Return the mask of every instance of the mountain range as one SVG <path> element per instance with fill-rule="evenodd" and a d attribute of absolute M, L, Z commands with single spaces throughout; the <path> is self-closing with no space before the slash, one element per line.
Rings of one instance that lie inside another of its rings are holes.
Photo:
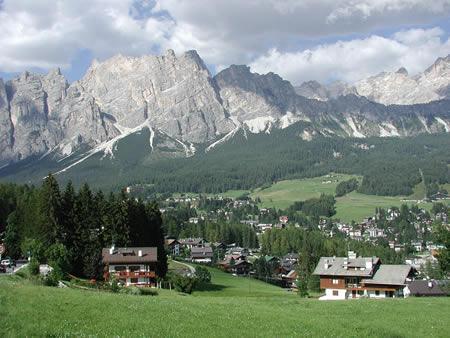
<path fill-rule="evenodd" d="M 319 136 L 334 137 L 395 137 L 412 136 L 424 133 L 450 132 L 450 68 L 450 57 L 440 58 L 424 72 L 411 78 L 403 67 L 394 73 L 382 73 L 351 85 L 340 82 L 326 85 L 311 81 L 296 87 L 272 72 L 263 75 L 254 73 L 246 65 L 233 65 L 212 76 L 205 64 L 196 51 L 189 51 L 177 56 L 171 49 L 161 56 L 130 57 L 118 55 L 102 62 L 94 61 L 81 80 L 69 84 L 58 68 L 45 75 L 26 72 L 6 82 L 0 79 L 0 169 L 26 162 L 28 166 L 43 159 L 62 163 L 60 170 L 72 168 L 94 154 L 113 157 L 119 141 L 132 134 L 149 130 L 147 152 L 166 158 L 170 157 L 191 156 L 200 150 L 207 153 L 235 136 L 238 131 L 244 135 L 262 133 L 270 134 L 273 129 L 283 129 L 295 124 L 301 125 L 297 136 L 307 141 Z"/>

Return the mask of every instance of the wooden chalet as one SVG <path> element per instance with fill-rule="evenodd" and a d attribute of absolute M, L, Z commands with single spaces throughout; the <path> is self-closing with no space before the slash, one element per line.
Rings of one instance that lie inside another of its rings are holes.
<path fill-rule="evenodd" d="M 319 299 L 326 300 L 357 298 L 365 297 L 368 298 L 381 298 L 404 297 L 404 292 L 405 286 L 414 278 L 414 269 L 408 265 L 394 265 L 382 264 L 380 259 L 376 257 L 357 257 L 353 252 L 349 252 L 349 257 L 322 257 L 319 262 L 313 274 L 320 276 L 320 288 L 325 290 L 325 295 Z"/>
<path fill-rule="evenodd" d="M 157 247 L 143 247 L 113 248 L 104 248 L 102 251 L 102 259 L 104 266 L 104 276 L 105 280 L 109 280 L 113 276 L 126 286 L 152 286 L 156 285 L 156 280 L 157 251 Z"/>
<path fill-rule="evenodd" d="M 190 258 L 192 262 L 206 263 L 210 263 L 212 260 L 214 256 L 212 247 L 208 246 L 204 246 L 206 247 L 192 247 L 191 249 Z"/>

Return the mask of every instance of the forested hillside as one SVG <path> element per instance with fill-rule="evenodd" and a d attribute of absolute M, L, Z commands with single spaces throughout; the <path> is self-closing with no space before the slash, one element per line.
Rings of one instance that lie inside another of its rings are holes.
<path fill-rule="evenodd" d="M 91 186 L 115 190 L 131 185 L 140 185 L 150 197 L 154 193 L 175 192 L 201 192 L 216 193 L 234 189 L 252 189 L 284 179 L 314 177 L 333 172 L 356 174 L 364 177 L 357 191 L 367 194 L 388 195 L 410 195 L 414 186 L 422 180 L 421 170 L 427 187 L 436 190 L 436 184 L 443 184 L 449 182 L 450 137 L 446 134 L 428 135 L 406 138 L 371 138 L 361 139 L 318 137 L 310 141 L 302 140 L 298 135 L 303 129 L 301 122 L 282 130 L 274 130 L 269 134 L 237 134 L 227 142 L 217 146 L 206 153 L 198 144 L 195 155 L 187 158 L 162 158 L 145 148 L 150 134 L 147 130 L 129 136 L 119 143 L 113 157 L 96 154 L 83 162 L 57 175 L 62 183 L 72 178 L 75 185 L 80 185 L 87 180 Z M 39 182 L 49 171 L 56 172 L 62 168 L 45 162 L 44 158 L 38 169 L 34 166 L 12 167 L 0 173 L 4 180 Z"/>

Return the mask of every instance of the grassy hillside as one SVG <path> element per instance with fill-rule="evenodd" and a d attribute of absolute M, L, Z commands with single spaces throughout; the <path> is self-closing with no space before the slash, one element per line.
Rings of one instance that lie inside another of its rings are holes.
<path fill-rule="evenodd" d="M 266 188 L 257 189 L 251 192 L 243 190 L 226 192 L 220 195 L 231 197 L 236 197 L 248 192 L 252 198 L 260 198 L 261 202 L 260 207 L 273 207 L 279 209 L 285 209 L 297 201 L 305 200 L 310 198 L 319 197 L 322 193 L 334 195 L 337 183 L 354 178 L 361 180 L 361 176 L 338 174 L 333 174 L 313 178 L 289 180 L 280 181 Z M 360 221 L 365 217 L 373 215 L 376 207 L 388 208 L 406 203 L 410 205 L 414 203 L 412 200 L 419 200 L 423 198 L 425 194 L 425 187 L 421 181 L 414 189 L 414 194 L 406 197 L 400 196 L 384 196 L 370 195 L 354 192 L 336 199 L 337 201 L 336 205 L 337 213 L 335 217 L 340 219 L 345 222 Z M 433 203 L 420 203 L 419 206 L 429 210 Z M 449 189 L 448 185 L 442 186 Z"/>
<path fill-rule="evenodd" d="M 262 202 L 262 206 L 267 207 L 273 207 L 283 209 L 287 208 L 295 202 L 312 198 L 319 197 L 322 193 L 334 195 L 336 187 L 338 183 L 353 178 L 361 178 L 357 176 L 340 174 L 332 174 L 330 175 L 306 179 L 290 180 L 286 180 L 278 182 L 265 189 L 258 189 L 250 195 L 254 198 L 259 197 Z"/>
<path fill-rule="evenodd" d="M 214 270 L 213 279 L 216 290 L 198 292 L 192 295 L 182 295 L 173 291 L 161 290 L 156 297 L 135 296 L 69 289 L 59 289 L 33 285 L 16 277 L 0 277 L 0 316 L 2 320 L 0 327 L 0 337 L 48 336 L 61 336 L 140 337 L 144 336 L 161 337 L 234 337 L 241 336 L 262 337 L 334 336 L 357 337 L 365 336 L 390 337 L 423 336 L 432 337 L 450 337 L 448 322 L 450 314 L 450 298 L 436 298 L 321 302 L 315 299 L 301 299 L 295 295 L 256 281 L 226 275 Z"/>

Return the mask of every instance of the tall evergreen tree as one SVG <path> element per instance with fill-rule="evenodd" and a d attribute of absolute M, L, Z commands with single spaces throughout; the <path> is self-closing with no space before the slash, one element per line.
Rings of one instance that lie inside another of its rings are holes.
<path fill-rule="evenodd" d="M 39 224 L 38 224 L 40 235 L 40 240 L 46 245 L 51 245 L 57 241 L 57 234 L 61 232 L 61 197 L 58 182 L 50 173 L 44 180 L 40 191 L 39 206 Z"/>

